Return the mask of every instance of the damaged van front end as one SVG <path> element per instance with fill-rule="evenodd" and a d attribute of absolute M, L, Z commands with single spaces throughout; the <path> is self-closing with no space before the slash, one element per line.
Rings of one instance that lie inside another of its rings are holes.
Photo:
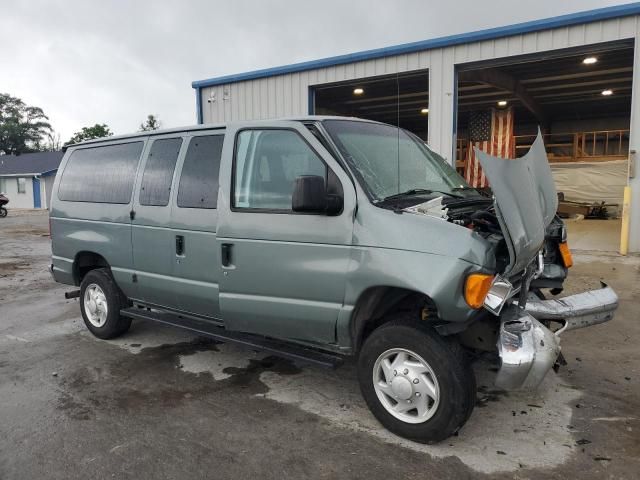
<path fill-rule="evenodd" d="M 560 298 L 542 299 L 530 292 L 530 286 L 544 271 L 543 251 L 545 232 L 554 219 L 557 208 L 557 193 L 540 133 L 529 151 L 524 157 L 512 160 L 493 157 L 477 150 L 476 154 L 492 187 L 495 213 L 503 233 L 509 256 L 508 263 L 502 272 L 494 278 L 484 301 L 484 307 L 500 319 L 497 337 L 497 348 L 501 363 L 496 379 L 496 386 L 505 389 L 535 389 L 560 358 L 560 335 L 569 330 L 590 326 L 611 320 L 618 305 L 618 297 L 612 289 L 603 283 L 600 289 Z"/>

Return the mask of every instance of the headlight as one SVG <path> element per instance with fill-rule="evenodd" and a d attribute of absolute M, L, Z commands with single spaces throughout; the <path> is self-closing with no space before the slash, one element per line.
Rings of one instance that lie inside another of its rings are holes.
<path fill-rule="evenodd" d="M 512 284 L 507 280 L 497 275 L 496 275 L 493 280 L 484 300 L 483 306 L 488 310 L 495 315 L 499 315 L 502 308 L 509 298 L 513 288 Z"/>

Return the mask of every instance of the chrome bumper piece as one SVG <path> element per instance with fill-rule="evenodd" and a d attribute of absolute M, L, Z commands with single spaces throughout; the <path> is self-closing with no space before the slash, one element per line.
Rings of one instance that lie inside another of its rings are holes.
<path fill-rule="evenodd" d="M 560 352 L 560 343 L 558 337 L 527 312 L 512 304 L 503 311 L 498 342 L 498 352 L 502 360 L 502 364 L 495 381 L 497 387 L 507 390 L 536 388 L 555 362 Z"/>
<path fill-rule="evenodd" d="M 526 311 L 539 320 L 550 320 L 564 322 L 565 326 L 556 332 L 557 335 L 567 331 L 606 322 L 612 319 L 615 311 L 618 306 L 618 298 L 615 292 L 605 284 L 601 282 L 602 288 L 558 299 L 542 300 L 528 300 L 526 307 Z"/>
<path fill-rule="evenodd" d="M 565 331 L 590 326 L 611 320 L 618 305 L 618 297 L 610 287 L 602 284 L 603 288 L 558 299 L 528 301 L 525 309 L 521 309 L 515 304 L 506 307 L 501 314 L 501 322 L 497 347 L 502 363 L 496 378 L 496 386 L 505 390 L 522 389 L 534 389 L 541 383 L 547 373 L 553 366 L 560 352 L 560 334 Z M 548 320 L 564 322 L 564 326 L 554 333 L 542 324 L 539 320 Z"/>

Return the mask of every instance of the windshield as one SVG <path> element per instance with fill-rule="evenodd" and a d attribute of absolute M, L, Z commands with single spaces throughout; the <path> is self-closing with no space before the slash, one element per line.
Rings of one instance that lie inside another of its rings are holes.
<path fill-rule="evenodd" d="M 373 123 L 343 120 L 324 120 L 323 125 L 373 201 L 378 202 L 395 195 L 406 193 L 412 194 L 441 193 L 462 196 L 469 190 L 477 194 L 453 168 L 441 157 L 431 150 L 418 138 L 404 130 L 388 125 Z"/>

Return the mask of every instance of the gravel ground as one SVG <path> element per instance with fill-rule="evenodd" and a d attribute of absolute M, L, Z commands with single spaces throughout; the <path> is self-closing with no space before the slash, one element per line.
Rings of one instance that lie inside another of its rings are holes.
<path fill-rule="evenodd" d="M 640 258 L 576 254 L 567 290 L 574 292 L 597 287 L 600 279 L 606 279 L 619 293 L 622 302 L 615 321 L 563 335 L 563 352 L 570 365 L 549 375 L 537 393 L 504 393 L 493 388 L 491 365 L 477 361 L 478 395 L 476 410 L 459 435 L 437 446 L 424 446 L 401 439 L 382 429 L 368 412 L 359 394 L 352 364 L 333 371 L 298 365 L 278 358 L 197 337 L 182 331 L 136 321 L 127 335 L 109 342 L 93 338 L 83 325 L 76 300 L 64 300 L 63 293 L 70 288 L 53 283 L 47 271 L 50 253 L 46 214 L 14 211 L 0 223 L 0 479 L 49 478 L 71 479 L 100 478 L 365 478 L 369 479 L 408 478 L 637 478 L 640 471 L 640 327 L 638 323 Z"/>

